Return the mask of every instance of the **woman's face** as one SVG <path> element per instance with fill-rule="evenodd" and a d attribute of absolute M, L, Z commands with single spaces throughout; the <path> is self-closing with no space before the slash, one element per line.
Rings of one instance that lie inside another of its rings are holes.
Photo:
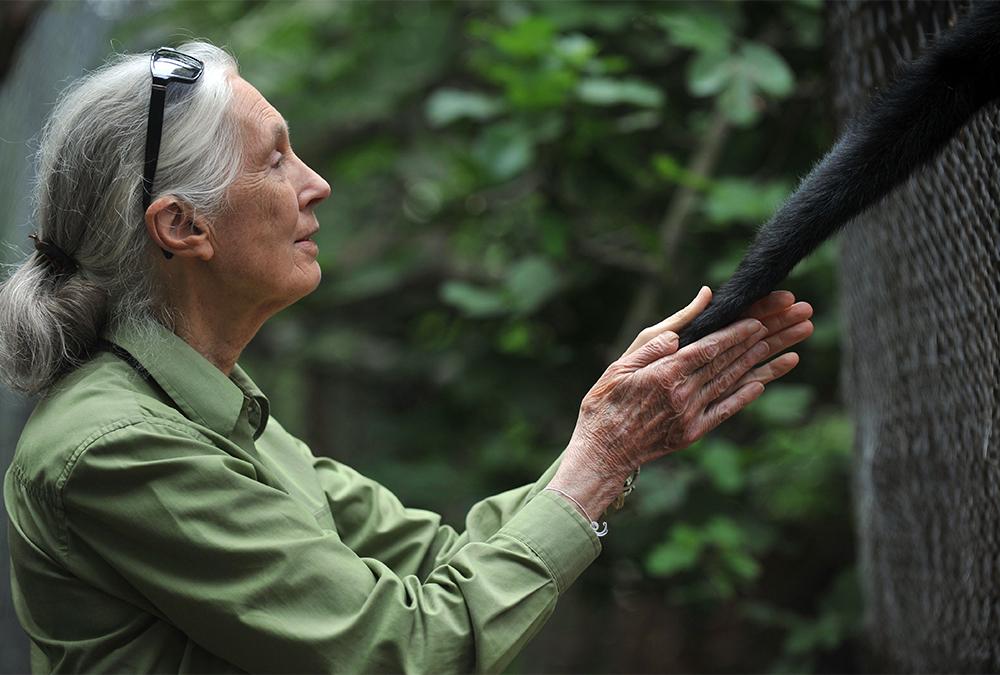
<path fill-rule="evenodd" d="M 319 249 L 311 238 L 319 227 L 314 211 L 315 205 L 330 195 L 331 188 L 327 182 L 293 153 L 284 119 L 253 86 L 241 78 L 235 76 L 232 81 L 234 96 L 233 109 L 243 136 L 244 154 L 242 173 L 229 190 L 229 209 L 213 223 L 212 235 L 220 280 L 224 278 L 234 299 L 271 313 L 293 303 L 316 288 L 322 276 L 316 257 Z"/>

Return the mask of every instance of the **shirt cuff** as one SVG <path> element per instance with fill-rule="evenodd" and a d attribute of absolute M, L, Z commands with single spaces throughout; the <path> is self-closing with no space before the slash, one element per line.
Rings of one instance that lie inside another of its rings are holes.
<path fill-rule="evenodd" d="M 587 520 L 568 500 L 551 491 L 542 491 L 525 504 L 498 532 L 516 538 L 531 549 L 542 561 L 555 581 L 560 595 L 566 590 L 585 568 L 589 566 L 602 551 L 602 544 Z"/>

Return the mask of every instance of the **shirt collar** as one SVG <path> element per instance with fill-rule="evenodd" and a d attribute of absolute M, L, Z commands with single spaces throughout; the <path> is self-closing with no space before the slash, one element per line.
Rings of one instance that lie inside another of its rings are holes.
<path fill-rule="evenodd" d="M 253 438 L 257 439 L 265 428 L 269 415 L 269 402 L 254 382 L 239 365 L 235 364 L 228 377 L 184 340 L 156 321 L 149 321 L 141 327 L 107 327 L 101 336 L 122 348 L 132 355 L 174 402 L 187 418 L 227 437 L 231 437 L 246 407 L 245 421 L 253 428 Z"/>

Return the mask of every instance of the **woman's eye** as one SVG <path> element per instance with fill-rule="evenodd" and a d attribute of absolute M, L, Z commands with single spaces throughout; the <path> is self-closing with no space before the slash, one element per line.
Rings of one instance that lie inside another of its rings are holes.
<path fill-rule="evenodd" d="M 272 168 L 279 168 L 283 162 L 284 158 L 284 154 L 283 153 L 279 153 L 276 160 L 272 163 Z"/>

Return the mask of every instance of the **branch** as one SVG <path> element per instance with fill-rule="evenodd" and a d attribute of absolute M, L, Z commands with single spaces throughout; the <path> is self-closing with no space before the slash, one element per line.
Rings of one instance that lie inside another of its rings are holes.
<path fill-rule="evenodd" d="M 658 278 L 660 274 L 660 266 L 657 260 L 651 256 L 622 245 L 617 245 L 605 237 L 600 238 L 584 238 L 577 241 L 580 252 L 603 264 L 621 269 L 652 279 Z"/>

